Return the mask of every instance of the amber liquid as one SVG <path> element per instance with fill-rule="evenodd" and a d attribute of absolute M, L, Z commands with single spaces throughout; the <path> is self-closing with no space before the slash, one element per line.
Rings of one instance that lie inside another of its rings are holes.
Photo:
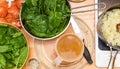
<path fill-rule="evenodd" d="M 80 38 L 72 34 L 67 34 L 69 35 L 66 35 L 60 38 L 57 44 L 57 49 L 60 56 L 66 60 L 73 60 L 79 57 L 79 54 L 80 56 L 83 48 L 82 49 L 83 46 L 81 45 L 83 45 L 80 39 L 78 39 Z"/>

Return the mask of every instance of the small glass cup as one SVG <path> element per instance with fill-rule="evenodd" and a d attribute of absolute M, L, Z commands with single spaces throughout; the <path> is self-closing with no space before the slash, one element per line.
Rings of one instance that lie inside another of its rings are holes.
<path fill-rule="evenodd" d="M 60 65 L 62 62 L 71 63 L 79 60 L 82 59 L 84 50 L 84 46 L 83 42 L 80 37 L 73 33 L 68 33 L 63 35 L 59 38 L 58 39 L 56 42 L 55 49 L 57 56 L 54 61 L 56 65 L 56 66 L 60 66 Z"/>
<path fill-rule="evenodd" d="M 41 66 L 38 65 L 40 65 L 39 61 L 35 58 L 30 58 L 27 63 L 26 65 L 26 69 L 37 69 Z"/>

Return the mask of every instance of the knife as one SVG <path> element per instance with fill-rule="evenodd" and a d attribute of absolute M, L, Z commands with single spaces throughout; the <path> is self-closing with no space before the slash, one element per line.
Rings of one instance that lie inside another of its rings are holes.
<path fill-rule="evenodd" d="M 81 29 L 78 27 L 77 22 L 74 17 L 75 16 L 71 16 L 71 17 L 70 21 L 74 31 L 74 33 L 79 34 L 79 33 L 82 34 L 78 36 L 83 39 L 83 43 L 84 41 L 84 36 L 83 38 L 84 34 L 83 36 Z M 83 55 L 89 64 L 92 64 L 93 62 L 91 58 L 90 52 L 89 51 L 85 45 L 84 43 L 84 51 Z"/>

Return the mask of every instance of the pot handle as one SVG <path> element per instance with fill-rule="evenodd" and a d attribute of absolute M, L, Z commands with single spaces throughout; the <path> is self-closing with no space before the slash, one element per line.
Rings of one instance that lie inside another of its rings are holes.
<path fill-rule="evenodd" d="M 118 53 L 118 49 L 115 54 L 116 55 L 112 55 L 112 47 L 110 47 L 110 60 L 108 66 L 108 68 L 106 69 L 114 69 L 114 65 L 116 57 Z"/>
<path fill-rule="evenodd" d="M 104 10 L 106 8 L 106 4 L 104 3 L 97 3 L 93 4 L 90 4 L 82 6 L 74 7 L 70 9 L 72 10 L 80 8 L 91 7 L 89 6 L 101 5 L 103 7 L 99 9 L 91 9 L 79 11 L 73 12 L 71 12 L 72 14 L 81 13 L 93 11 L 100 10 Z"/>

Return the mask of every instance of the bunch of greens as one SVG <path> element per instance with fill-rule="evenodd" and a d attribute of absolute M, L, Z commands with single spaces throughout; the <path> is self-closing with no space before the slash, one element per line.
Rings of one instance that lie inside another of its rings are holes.
<path fill-rule="evenodd" d="M 0 23 L 0 69 L 19 69 L 24 63 L 24 62 L 26 59 L 28 53 L 28 49 L 26 45 L 26 40 L 22 33 L 21 34 L 20 30 L 6 24 L 4 24 Z"/>
<path fill-rule="evenodd" d="M 25 0 L 25 2 L 22 6 L 21 16 L 23 24 L 26 30 L 33 35 L 39 37 L 45 38 L 49 38 L 54 36 L 58 34 L 64 30 L 68 23 L 70 18 L 70 9 L 68 5 L 67 4 L 67 0 Z"/>

